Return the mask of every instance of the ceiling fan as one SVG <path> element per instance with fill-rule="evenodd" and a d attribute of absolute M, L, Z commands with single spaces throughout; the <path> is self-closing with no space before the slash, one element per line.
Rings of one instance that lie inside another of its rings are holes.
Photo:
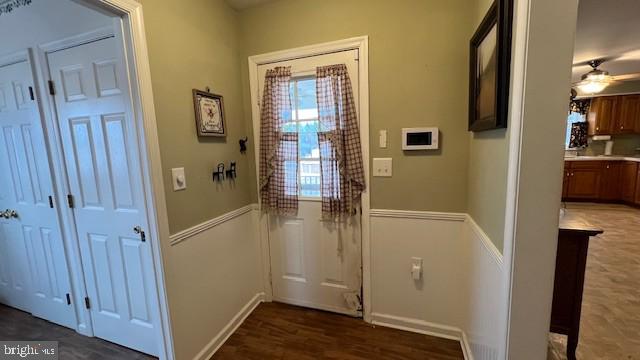
<path fill-rule="evenodd" d="M 636 73 L 617 75 L 613 76 L 609 74 L 609 72 L 598 68 L 601 64 L 610 59 L 601 58 L 599 59 L 590 60 L 585 63 L 574 64 L 574 66 L 588 65 L 592 67 L 592 70 L 582 76 L 580 81 L 574 84 L 574 86 L 580 89 L 582 93 L 594 94 L 602 91 L 611 84 L 618 81 L 623 81 L 640 80 L 640 73 Z"/>

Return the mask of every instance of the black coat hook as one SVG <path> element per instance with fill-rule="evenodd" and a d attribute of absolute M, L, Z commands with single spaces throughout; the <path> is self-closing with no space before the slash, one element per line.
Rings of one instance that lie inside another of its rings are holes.
<path fill-rule="evenodd" d="M 248 137 L 243 138 L 245 139 L 240 139 L 239 142 L 240 147 L 240 151 L 243 155 L 245 153 L 247 149 Z"/>
<path fill-rule="evenodd" d="M 236 163 L 234 162 L 230 162 L 229 168 L 230 169 L 226 171 L 226 175 L 228 179 L 235 179 L 237 175 L 236 172 Z"/>
<path fill-rule="evenodd" d="M 215 183 L 216 179 L 218 181 L 224 180 L 225 172 L 225 167 L 224 163 L 219 163 L 217 166 L 216 172 L 215 170 L 213 173 L 213 180 Z"/>

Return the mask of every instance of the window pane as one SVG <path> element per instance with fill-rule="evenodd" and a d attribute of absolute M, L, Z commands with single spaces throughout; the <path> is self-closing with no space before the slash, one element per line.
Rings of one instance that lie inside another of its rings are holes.
<path fill-rule="evenodd" d="M 320 197 L 320 162 L 317 160 L 301 160 L 300 163 L 300 187 L 302 196 L 316 197 Z"/>
<path fill-rule="evenodd" d="M 319 158 L 319 149 L 317 133 L 318 123 L 317 121 L 300 121 L 299 124 L 299 153 L 301 158 Z"/>
<path fill-rule="evenodd" d="M 316 91 L 316 82 L 315 78 L 309 79 L 299 80 L 296 82 L 297 94 L 296 105 L 298 109 L 298 119 L 301 120 L 315 119 L 319 116 L 317 114 Z"/>
<path fill-rule="evenodd" d="M 287 122 L 282 125 L 282 131 L 285 132 L 297 132 L 297 126 L 296 122 Z"/>

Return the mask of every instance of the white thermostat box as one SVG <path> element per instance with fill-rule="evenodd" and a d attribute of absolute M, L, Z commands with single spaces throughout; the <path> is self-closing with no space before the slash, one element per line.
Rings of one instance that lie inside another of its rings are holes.
<path fill-rule="evenodd" d="M 439 129 L 435 127 L 430 127 L 426 128 L 402 128 L 402 150 L 434 150 L 439 148 L 439 144 L 438 140 L 439 136 Z"/>

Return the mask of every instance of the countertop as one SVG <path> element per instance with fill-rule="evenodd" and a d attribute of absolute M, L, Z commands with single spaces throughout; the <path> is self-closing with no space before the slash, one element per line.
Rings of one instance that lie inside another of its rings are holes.
<path fill-rule="evenodd" d="M 560 214 L 559 228 L 560 232 L 569 233 L 582 233 L 588 235 L 589 237 L 601 234 L 605 231 L 596 227 L 589 223 L 588 221 L 572 212 L 570 209 L 561 209 Z"/>
<path fill-rule="evenodd" d="M 567 161 L 629 161 L 640 162 L 640 157 L 618 155 L 606 156 L 602 155 L 600 156 L 565 156 L 564 160 Z"/>

